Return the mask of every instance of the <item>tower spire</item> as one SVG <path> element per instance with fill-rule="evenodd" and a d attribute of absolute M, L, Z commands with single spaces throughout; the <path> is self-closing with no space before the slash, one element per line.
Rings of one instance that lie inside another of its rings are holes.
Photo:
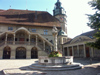
<path fill-rule="evenodd" d="M 56 1 L 59 2 L 59 0 Z"/>
<path fill-rule="evenodd" d="M 61 4 L 60 0 L 56 0 L 58 1 L 55 3 L 54 11 L 53 9 L 53 14 L 54 16 L 59 15 L 60 15 L 64 14 L 65 16 L 66 12 L 65 10 L 62 6 L 62 2 Z"/>

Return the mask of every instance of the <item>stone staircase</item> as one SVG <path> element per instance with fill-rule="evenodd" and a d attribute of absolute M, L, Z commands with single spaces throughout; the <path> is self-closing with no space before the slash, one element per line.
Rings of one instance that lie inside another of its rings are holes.
<path fill-rule="evenodd" d="M 82 69 L 83 67 L 83 65 L 79 63 L 74 63 L 70 65 L 57 65 L 53 66 L 45 65 L 33 64 L 28 67 L 32 70 L 34 70 L 47 71 L 62 71 L 71 70 Z"/>

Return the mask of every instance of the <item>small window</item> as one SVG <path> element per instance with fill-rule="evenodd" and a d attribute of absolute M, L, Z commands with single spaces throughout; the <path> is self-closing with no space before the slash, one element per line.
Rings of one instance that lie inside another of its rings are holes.
<path fill-rule="evenodd" d="M 48 30 L 44 30 L 44 35 L 48 35 Z"/>
<path fill-rule="evenodd" d="M 32 29 L 32 32 L 36 32 L 36 29 Z"/>
<path fill-rule="evenodd" d="M 13 27 L 8 27 L 9 32 L 11 30 L 13 30 Z"/>

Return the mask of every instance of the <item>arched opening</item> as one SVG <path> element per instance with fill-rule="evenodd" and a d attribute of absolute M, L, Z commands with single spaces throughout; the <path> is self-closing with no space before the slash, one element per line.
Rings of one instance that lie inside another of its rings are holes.
<path fill-rule="evenodd" d="M 22 27 L 23 28 L 19 28 L 15 33 L 15 37 L 16 35 L 15 39 L 15 43 L 18 44 L 28 44 L 29 38 L 29 34 L 28 30 Z"/>
<path fill-rule="evenodd" d="M 9 44 L 13 44 L 14 37 L 13 34 L 8 34 L 7 39 L 7 43 Z"/>
<path fill-rule="evenodd" d="M 31 58 L 34 58 L 32 59 L 37 58 L 38 58 L 38 51 L 36 47 L 33 47 L 31 50 Z"/>
<path fill-rule="evenodd" d="M 3 59 L 10 59 L 11 52 L 11 48 L 7 46 L 7 47 L 4 48 L 3 53 Z"/>
<path fill-rule="evenodd" d="M 26 49 L 23 47 L 18 47 L 16 50 L 16 59 L 26 59 Z"/>

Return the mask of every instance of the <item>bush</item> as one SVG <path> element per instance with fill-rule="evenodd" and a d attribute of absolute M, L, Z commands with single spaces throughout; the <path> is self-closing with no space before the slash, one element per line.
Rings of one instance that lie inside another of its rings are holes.
<path fill-rule="evenodd" d="M 62 54 L 58 51 L 54 51 L 50 53 L 49 57 L 62 57 Z"/>

